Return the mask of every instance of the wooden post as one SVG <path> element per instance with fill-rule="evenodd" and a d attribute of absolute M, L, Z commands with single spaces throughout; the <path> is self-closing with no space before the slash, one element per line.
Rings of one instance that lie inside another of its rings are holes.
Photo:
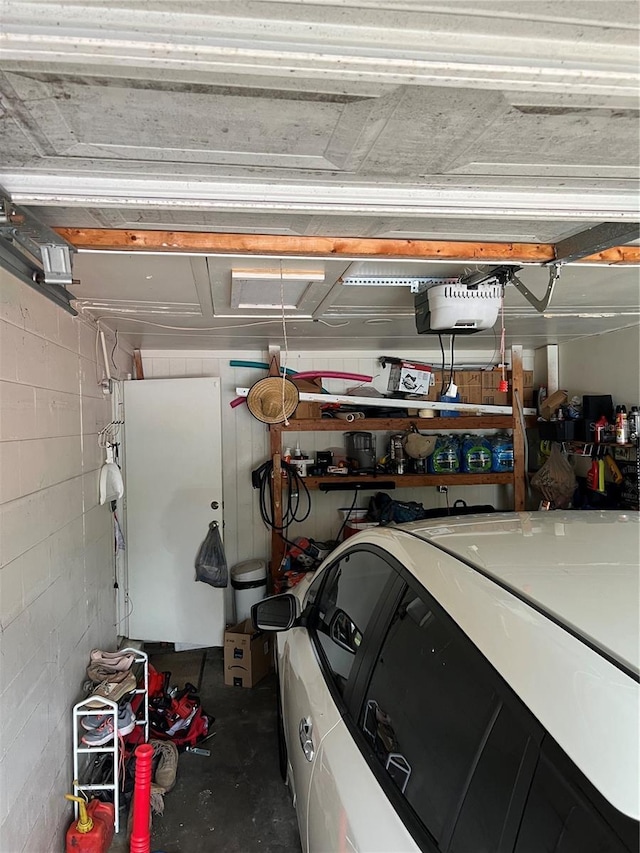
<path fill-rule="evenodd" d="M 514 509 L 519 512 L 524 511 L 526 498 L 524 443 L 526 439 L 522 422 L 523 418 L 523 385 L 522 346 L 512 346 L 511 351 L 512 385 L 513 433 L 514 469 Z"/>
<path fill-rule="evenodd" d="M 280 424 L 270 425 L 270 451 L 273 464 L 273 474 L 271 486 L 273 513 L 273 523 L 275 527 L 271 533 L 270 589 L 273 593 L 285 551 L 285 543 L 278 529 L 282 527 L 283 518 L 282 503 L 282 487 L 281 448 L 281 433 Z"/>
<path fill-rule="evenodd" d="M 142 360 L 141 353 L 139 349 L 135 349 L 133 354 L 134 368 L 134 379 L 139 380 L 144 379 L 143 365 Z"/>

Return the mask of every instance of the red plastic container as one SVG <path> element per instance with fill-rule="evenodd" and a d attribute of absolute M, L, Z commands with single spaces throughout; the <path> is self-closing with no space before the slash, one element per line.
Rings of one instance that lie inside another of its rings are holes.
<path fill-rule="evenodd" d="M 68 799 L 77 800 L 80 805 L 80 819 L 69 826 L 66 836 L 66 853 L 107 853 L 113 839 L 115 811 L 113 803 L 105 803 L 97 799 L 93 799 L 85 805 L 84 801 L 67 795 Z M 88 830 L 86 826 L 92 824 Z"/>

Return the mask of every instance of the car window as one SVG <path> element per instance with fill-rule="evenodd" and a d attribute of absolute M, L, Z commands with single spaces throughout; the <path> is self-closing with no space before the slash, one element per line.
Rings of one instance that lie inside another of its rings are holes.
<path fill-rule="evenodd" d="M 392 621 L 374 667 L 364 703 L 360 726 L 381 764 L 432 836 L 440 840 L 447 821 L 452 816 L 463 793 L 465 783 L 497 702 L 492 686 L 483 679 L 478 654 L 450 624 L 429 605 L 428 599 L 409 590 L 405 595 Z"/>
<path fill-rule="evenodd" d="M 513 713 L 503 704 L 483 748 L 456 824 L 450 848 L 451 853 L 494 853 L 498 850 L 507 813 L 529 737 Z"/>
<path fill-rule="evenodd" d="M 340 692 L 344 692 L 373 613 L 383 591 L 395 573 L 389 564 L 378 555 L 372 552 L 362 550 L 352 552 L 329 569 L 330 573 L 318 599 L 315 623 L 315 635 L 322 649 Z"/>
<path fill-rule="evenodd" d="M 588 802 L 565 780 L 557 773 L 548 760 L 543 756 L 537 769 L 527 802 L 514 853 L 622 853 L 627 849 Z"/>

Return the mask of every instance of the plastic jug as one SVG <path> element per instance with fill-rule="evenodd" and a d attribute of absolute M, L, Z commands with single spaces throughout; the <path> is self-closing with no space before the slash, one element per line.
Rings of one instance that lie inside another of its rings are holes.
<path fill-rule="evenodd" d="M 435 448 L 433 454 L 428 457 L 429 469 L 430 473 L 458 473 L 460 469 L 459 446 L 458 439 L 452 435 L 446 436 L 440 435 L 437 439 Z"/>
<path fill-rule="evenodd" d="M 466 473 L 485 473 L 491 471 L 492 461 L 491 445 L 488 439 L 481 436 L 471 435 L 465 435 L 462 441 L 462 452 L 461 456 L 462 466 L 462 471 Z"/>
<path fill-rule="evenodd" d="M 513 442 L 510 436 L 506 434 L 499 433 L 492 439 L 492 463 L 491 470 L 497 473 L 512 472 L 514 468 Z"/>
<path fill-rule="evenodd" d="M 69 826 L 66 836 L 66 853 L 107 853 L 114 835 L 114 825 L 115 811 L 113 803 L 106 803 L 96 799 L 87 802 L 82 798 L 67 794 L 65 798 L 79 804 L 79 819 Z"/>

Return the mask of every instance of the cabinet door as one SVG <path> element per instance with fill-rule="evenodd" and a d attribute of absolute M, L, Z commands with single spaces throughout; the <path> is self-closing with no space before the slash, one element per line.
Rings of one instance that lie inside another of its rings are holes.
<path fill-rule="evenodd" d="M 132 609 L 129 619 L 129 636 L 146 641 L 176 642 L 204 646 L 222 646 L 225 624 L 224 591 L 195 580 L 195 556 L 211 521 L 216 519 L 222 532 L 222 491 L 220 401 L 220 381 L 217 377 L 135 381 L 125 383 L 125 456 L 127 524 L 128 588 Z M 218 502 L 218 509 L 212 510 L 212 501 Z"/>

